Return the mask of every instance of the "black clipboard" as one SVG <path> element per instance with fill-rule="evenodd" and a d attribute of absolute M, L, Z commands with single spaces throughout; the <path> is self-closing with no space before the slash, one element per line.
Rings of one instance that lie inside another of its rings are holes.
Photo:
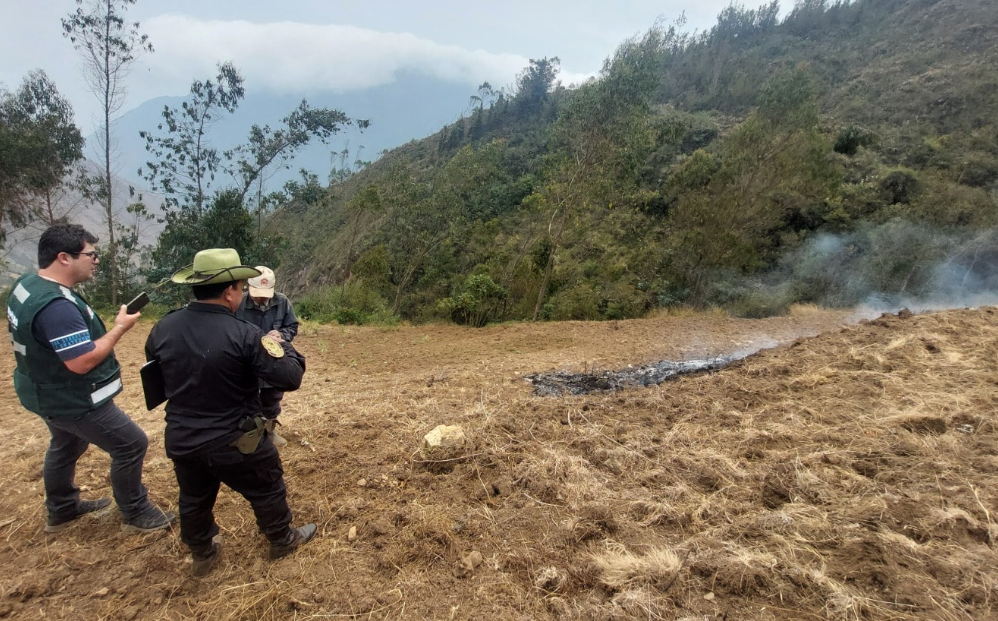
<path fill-rule="evenodd" d="M 147 410 L 152 410 L 167 400 L 165 389 L 165 381 L 158 361 L 154 360 L 150 360 L 143 365 L 140 370 L 140 374 Z"/>

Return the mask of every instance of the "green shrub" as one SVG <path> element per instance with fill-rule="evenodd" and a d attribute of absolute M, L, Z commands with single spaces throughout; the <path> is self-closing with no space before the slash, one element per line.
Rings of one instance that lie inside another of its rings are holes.
<path fill-rule="evenodd" d="M 858 151 L 859 147 L 866 147 L 872 145 L 874 141 L 873 134 L 854 125 L 849 125 L 838 132 L 833 148 L 835 152 L 847 155 L 855 155 Z"/>
<path fill-rule="evenodd" d="M 772 290 L 762 289 L 751 289 L 731 302 L 726 307 L 733 316 L 744 318 L 761 318 L 786 315 L 789 313 L 790 301 L 785 297 Z"/>
<path fill-rule="evenodd" d="M 881 180 L 879 186 L 885 201 L 889 204 L 909 204 L 912 200 L 920 187 L 919 179 L 915 170 L 899 167 L 888 172 Z"/>
<path fill-rule="evenodd" d="M 633 318 L 643 315 L 649 304 L 650 294 L 639 290 L 627 282 L 608 281 L 602 284 L 588 281 L 579 281 L 557 292 L 551 302 L 552 306 L 550 318 L 558 320 L 609 320 Z"/>
<path fill-rule="evenodd" d="M 365 315 L 360 310 L 352 308 L 339 308 L 334 313 L 334 318 L 339 324 L 348 325 L 362 325 L 365 321 Z"/>
<path fill-rule="evenodd" d="M 385 299 L 362 280 L 358 279 L 341 286 L 330 286 L 316 291 L 298 300 L 295 306 L 296 312 L 302 319 L 316 321 L 320 323 L 333 323 L 362 325 L 366 324 L 397 324 L 398 318 L 391 313 Z"/>
<path fill-rule="evenodd" d="M 484 327 L 490 320 L 499 319 L 509 292 L 493 281 L 490 276 L 483 274 L 473 274 L 468 276 L 451 297 L 445 298 L 438 302 L 438 308 L 452 319 L 455 323 L 477 327 Z"/>
<path fill-rule="evenodd" d="M 998 162 L 989 158 L 976 157 L 968 159 L 963 165 L 959 177 L 959 183 L 973 187 L 987 187 L 995 184 L 998 179 Z"/>

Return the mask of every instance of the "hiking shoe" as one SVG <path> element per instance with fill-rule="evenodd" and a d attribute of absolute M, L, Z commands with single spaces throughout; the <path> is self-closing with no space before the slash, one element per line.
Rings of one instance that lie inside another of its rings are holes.
<path fill-rule="evenodd" d="M 220 553 L 222 541 L 221 535 L 215 535 L 206 550 L 196 551 L 192 550 L 192 560 L 193 562 L 192 573 L 194 577 L 203 577 L 207 575 L 220 557 Z"/>
<path fill-rule="evenodd" d="M 130 534 L 143 533 L 148 533 L 167 528 L 176 519 L 176 515 L 172 512 L 165 512 L 155 507 L 150 506 L 143 514 L 135 518 L 122 522 L 121 530 L 126 533 Z"/>
<path fill-rule="evenodd" d="M 49 515 L 44 531 L 47 533 L 57 533 L 67 528 L 79 518 L 89 513 L 95 512 L 110 505 L 111 499 L 106 497 L 101 499 L 82 501 L 79 502 L 73 515 L 62 517 Z"/>
<path fill-rule="evenodd" d="M 315 535 L 317 531 L 317 527 L 314 523 L 310 523 L 292 530 L 292 537 L 288 543 L 283 544 L 271 543 L 269 553 L 269 560 L 274 561 L 290 554 L 303 545 L 310 541 Z"/>
<path fill-rule="evenodd" d="M 274 446 L 279 448 L 284 446 L 287 444 L 287 440 L 275 432 L 271 432 L 271 436 L 272 442 Z"/>

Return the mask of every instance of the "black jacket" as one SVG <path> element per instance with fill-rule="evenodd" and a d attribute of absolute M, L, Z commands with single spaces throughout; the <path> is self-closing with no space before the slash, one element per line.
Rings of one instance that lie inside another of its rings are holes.
<path fill-rule="evenodd" d="M 299 324 L 291 304 L 287 297 L 280 293 L 276 293 L 268 302 L 264 311 L 258 308 L 247 292 L 236 313 L 236 316 L 258 326 L 266 333 L 275 330 L 279 331 L 285 341 L 293 341 L 298 331 Z"/>
<path fill-rule="evenodd" d="M 152 329 L 146 343 L 146 359 L 158 361 L 162 370 L 167 398 L 165 440 L 167 456 L 174 457 L 208 453 L 235 440 L 243 432 L 238 428 L 244 418 L 260 413 L 259 386 L 260 379 L 281 390 L 295 390 L 300 387 L 305 368 L 305 358 L 287 342 L 279 343 L 284 356 L 276 357 L 266 351 L 262 341 L 264 334 L 258 327 L 237 318 L 228 308 L 215 304 L 192 302 L 182 309 L 167 314 Z"/>

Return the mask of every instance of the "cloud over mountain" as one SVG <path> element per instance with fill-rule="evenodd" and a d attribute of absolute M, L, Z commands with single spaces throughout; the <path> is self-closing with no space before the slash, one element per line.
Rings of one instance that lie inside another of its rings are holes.
<path fill-rule="evenodd" d="M 512 84 L 517 73 L 529 64 L 529 59 L 513 54 L 500 54 L 437 43 L 410 33 L 377 31 L 351 26 L 333 24 L 317 25 L 289 21 L 261 23 L 239 20 L 200 20 L 186 16 L 164 15 L 145 20 L 143 29 L 155 43 L 156 53 L 142 59 L 147 71 L 136 71 L 132 91 L 140 98 L 139 91 L 154 90 L 162 94 L 164 81 L 171 83 L 171 91 L 181 94 L 193 79 L 201 79 L 213 75 L 217 61 L 233 61 L 246 78 L 247 87 L 281 93 L 312 91 L 347 92 L 366 89 L 390 83 L 401 73 L 421 73 L 442 80 L 475 86 L 486 80 L 498 87 Z M 588 76 L 563 76 L 564 83 L 579 81 Z"/>

